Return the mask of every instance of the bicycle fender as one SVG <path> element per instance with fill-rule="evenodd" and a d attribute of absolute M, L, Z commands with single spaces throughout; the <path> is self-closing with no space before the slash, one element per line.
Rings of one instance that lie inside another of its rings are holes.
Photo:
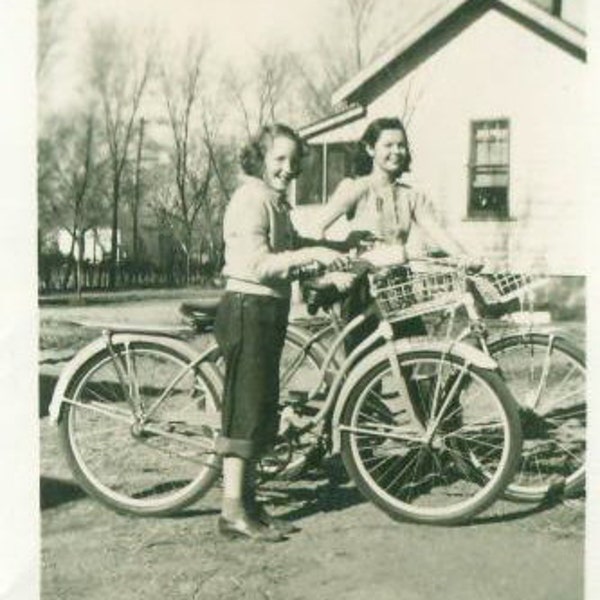
<path fill-rule="evenodd" d="M 432 340 L 424 338 L 411 338 L 413 339 L 395 340 L 394 345 L 396 353 L 403 353 L 428 350 L 437 351 L 443 353 L 450 353 L 463 359 L 466 364 L 473 364 L 483 369 L 496 370 L 498 365 L 491 357 L 473 346 L 461 342 Z M 381 362 L 388 360 L 388 349 L 383 345 L 367 355 L 351 370 L 338 395 L 338 400 L 335 405 L 332 422 L 333 453 L 340 453 L 340 436 L 339 427 L 342 413 L 354 387 L 365 374 L 369 370 Z"/>
<path fill-rule="evenodd" d="M 81 349 L 67 364 L 63 369 L 57 381 L 49 407 L 49 419 L 51 424 L 58 424 L 62 413 L 61 409 L 66 395 L 74 377 L 84 364 L 97 354 L 106 350 L 108 341 L 104 336 L 96 339 Z M 182 341 L 171 337 L 130 333 L 116 333 L 110 336 L 113 344 L 128 343 L 135 341 L 153 342 L 159 345 L 167 346 L 187 357 L 191 360 L 197 360 L 201 363 L 215 349 L 211 347 L 200 355 Z M 216 368 L 212 367 L 208 374 L 219 387 L 221 383 L 221 377 Z M 217 388 L 222 389 L 222 386 Z"/>

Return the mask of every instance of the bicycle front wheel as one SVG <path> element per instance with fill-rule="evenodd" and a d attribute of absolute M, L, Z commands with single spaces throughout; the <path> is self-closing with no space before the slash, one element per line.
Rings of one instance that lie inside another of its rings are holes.
<path fill-rule="evenodd" d="M 219 425 L 219 380 L 207 371 L 211 366 L 188 367 L 195 355 L 170 346 L 167 342 L 129 341 L 122 343 L 116 342 L 94 355 L 79 369 L 68 387 L 60 427 L 61 437 L 68 461 L 77 480 L 88 493 L 116 511 L 136 515 L 168 515 L 190 504 L 209 489 L 218 477 L 220 462 L 213 448 Z"/>
<path fill-rule="evenodd" d="M 574 495 L 583 489 L 585 481 L 586 421 L 586 365 L 584 352 L 563 338 L 537 333 L 529 333 L 499 339 L 489 346 L 490 354 L 498 363 L 501 374 L 520 406 L 523 435 L 523 451 L 519 467 L 513 481 L 506 490 L 506 495 L 510 500 L 539 502 L 554 492 L 568 496 Z"/>
<path fill-rule="evenodd" d="M 398 354 L 397 359 L 407 386 L 401 386 L 387 359 L 383 359 L 364 374 L 352 391 L 341 417 L 341 447 L 344 464 L 362 493 L 391 516 L 423 523 L 452 525 L 465 522 L 487 507 L 500 496 L 513 475 L 518 463 L 521 445 L 520 425 L 516 403 L 498 374 L 466 363 L 456 356 L 424 350 Z"/>

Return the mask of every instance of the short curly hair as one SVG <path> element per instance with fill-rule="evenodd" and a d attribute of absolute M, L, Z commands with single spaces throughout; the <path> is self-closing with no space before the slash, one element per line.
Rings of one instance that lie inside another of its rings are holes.
<path fill-rule="evenodd" d="M 261 178 L 264 170 L 264 159 L 268 150 L 276 137 L 285 137 L 291 140 L 295 143 L 298 157 L 297 167 L 291 175 L 295 178 L 301 173 L 301 162 L 306 152 L 304 142 L 296 132 L 290 127 L 284 124 L 278 123 L 263 126 L 259 131 L 242 149 L 240 153 L 240 162 L 243 172 L 247 175 Z"/>

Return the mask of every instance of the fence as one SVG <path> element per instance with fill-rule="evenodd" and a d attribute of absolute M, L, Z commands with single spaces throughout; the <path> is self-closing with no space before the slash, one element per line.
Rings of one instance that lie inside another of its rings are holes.
<path fill-rule="evenodd" d="M 76 262 L 63 257 L 41 256 L 38 265 L 38 294 L 50 294 L 58 292 L 73 292 L 78 290 L 78 273 L 81 278 L 80 290 L 85 291 L 98 291 L 112 289 L 122 289 L 164 287 L 179 287 L 187 285 L 202 284 L 213 278 L 214 270 L 210 265 L 193 262 L 188 269 L 184 261 L 176 261 L 171 264 L 159 265 L 145 262 L 141 263 L 122 262 L 117 265 L 115 276 L 115 284 L 113 288 L 109 287 L 110 273 L 109 262 L 92 263 L 84 262 L 80 265 L 79 274 Z"/>

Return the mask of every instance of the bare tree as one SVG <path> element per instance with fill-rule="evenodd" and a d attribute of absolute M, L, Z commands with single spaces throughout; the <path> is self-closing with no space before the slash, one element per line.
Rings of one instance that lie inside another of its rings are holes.
<path fill-rule="evenodd" d="M 38 143 L 38 188 L 40 223 L 47 227 L 60 226 L 69 233 L 71 241 L 68 266 L 64 274 L 63 287 L 67 285 L 71 275 L 71 266 L 73 259 L 76 264 L 75 283 L 78 294 L 83 285 L 82 268 L 85 249 L 85 233 L 100 224 L 106 211 L 100 187 L 103 169 L 98 159 L 96 133 L 99 127 L 92 109 L 88 110 L 81 114 L 62 118 L 56 117 L 54 124 L 47 138 L 41 138 Z"/>
<path fill-rule="evenodd" d="M 142 197 L 142 153 L 144 145 L 145 120 L 142 116 L 139 121 L 137 146 L 135 162 L 134 189 L 130 204 L 133 224 L 132 233 L 132 252 L 134 263 L 139 259 L 139 214 Z"/>
<path fill-rule="evenodd" d="M 237 107 L 242 118 L 244 132 L 248 138 L 259 128 L 266 123 L 281 120 L 289 120 L 290 114 L 290 108 L 289 101 L 291 97 L 293 57 L 291 53 L 276 45 L 256 49 L 254 66 L 243 72 L 239 69 L 229 68 L 224 78 L 225 92 Z"/>
<path fill-rule="evenodd" d="M 147 120 L 144 116 L 137 120 L 132 142 L 134 156 L 126 163 L 123 175 L 122 193 L 131 217 L 131 251 L 130 258 L 134 264 L 138 262 L 141 256 L 140 215 L 142 211 L 147 188 L 147 180 L 149 176 L 147 163 L 148 153 L 146 138 Z"/>
<path fill-rule="evenodd" d="M 405 0 L 401 3 L 396 0 L 337 0 L 332 7 L 335 13 L 336 35 L 322 35 L 317 38 L 316 46 L 311 61 L 299 56 L 294 56 L 294 69 L 303 84 L 302 96 L 311 118 L 320 118 L 332 112 L 331 99 L 332 93 L 394 43 L 405 30 L 406 24 L 414 20 L 415 16 L 427 8 L 424 2 L 422 7 L 417 0 Z"/>
<path fill-rule="evenodd" d="M 350 22 L 352 35 L 351 40 L 351 55 L 353 55 L 353 59 L 350 63 L 350 68 L 357 73 L 364 66 L 365 42 L 365 35 L 369 25 L 369 21 L 373 11 L 374 5 L 374 0 L 346 0 L 346 4 L 350 18 Z"/>
<path fill-rule="evenodd" d="M 209 195 L 203 205 L 203 238 L 206 242 L 206 250 L 209 256 L 209 261 L 214 271 L 220 270 L 224 260 L 224 248 L 222 231 L 224 212 L 233 192 L 235 185 L 237 170 L 237 152 L 232 151 L 231 145 L 225 144 L 219 141 L 217 124 L 219 120 L 216 110 L 205 110 L 202 116 L 202 140 L 208 159 L 210 167 L 214 173 L 212 185 Z"/>
<path fill-rule="evenodd" d="M 289 67 L 290 57 L 288 53 L 277 48 L 270 48 L 260 53 L 258 58 L 257 77 L 258 119 L 258 124 L 262 125 L 267 122 L 273 122 L 277 120 L 280 108 L 285 99 L 286 91 L 290 76 Z"/>
<path fill-rule="evenodd" d="M 134 126 L 144 92 L 151 73 L 151 52 L 149 44 L 137 54 L 132 48 L 131 41 L 126 32 L 116 27 L 114 23 L 104 22 L 95 26 L 90 32 L 90 86 L 101 104 L 104 126 L 104 131 L 108 152 L 111 177 L 111 236 L 109 286 L 115 287 L 118 253 L 119 212 L 124 172 L 127 163 L 134 132 Z"/>
<path fill-rule="evenodd" d="M 237 70 L 230 65 L 226 70 L 223 82 L 226 93 L 240 112 L 242 120 L 243 128 L 246 138 L 250 138 L 253 133 L 255 125 L 249 100 L 247 100 L 249 84 L 249 80 L 243 76 L 239 70 Z"/>
<path fill-rule="evenodd" d="M 195 110 L 203 110 L 201 94 L 202 71 L 207 49 L 206 42 L 190 38 L 185 47 L 182 56 L 171 62 L 168 68 L 163 64 L 160 71 L 163 96 L 173 141 L 172 154 L 174 193 L 163 195 L 161 208 L 163 220 L 170 226 L 186 258 L 186 282 L 190 280 L 191 263 L 194 256 L 197 222 L 203 205 L 206 201 L 213 174 L 208 160 L 202 156 L 202 148 L 199 139 L 202 134 L 194 129 Z M 174 69 L 171 64 L 177 65 Z"/>
<path fill-rule="evenodd" d="M 68 4 L 66 0 L 38 0 L 37 23 L 37 72 L 38 80 L 41 80 L 48 70 L 52 55 L 59 44 L 61 32 L 61 25 L 64 24 L 65 18 L 68 8 Z"/>

